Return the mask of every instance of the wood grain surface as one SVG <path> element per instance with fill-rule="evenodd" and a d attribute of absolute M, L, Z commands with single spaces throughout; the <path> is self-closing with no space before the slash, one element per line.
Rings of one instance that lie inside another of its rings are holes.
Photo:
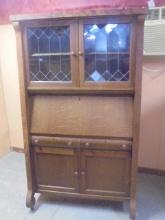
<path fill-rule="evenodd" d="M 133 115 L 132 113 L 133 101 L 131 97 L 108 97 L 72 96 L 32 96 L 32 103 L 31 134 L 48 134 L 54 135 L 59 134 L 68 135 L 89 136 L 112 137 L 123 137 L 128 138 L 132 137 L 132 119 Z"/>

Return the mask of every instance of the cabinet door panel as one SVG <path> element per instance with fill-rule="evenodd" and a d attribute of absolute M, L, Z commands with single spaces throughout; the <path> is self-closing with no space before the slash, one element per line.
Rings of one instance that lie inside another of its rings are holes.
<path fill-rule="evenodd" d="M 77 80 L 77 62 L 76 58 L 77 48 L 76 22 L 74 21 L 68 20 L 65 22 L 63 21 L 38 23 L 30 24 L 26 27 L 26 35 L 25 39 L 26 43 L 27 60 L 29 64 L 27 67 L 27 74 L 28 80 L 31 86 L 51 86 L 54 84 L 59 87 L 66 87 L 75 85 L 78 81 Z"/>
<path fill-rule="evenodd" d="M 78 188 L 78 174 L 77 155 L 73 149 L 69 149 L 42 147 L 34 147 L 35 149 L 35 165 L 36 179 L 38 188 L 50 189 L 54 190 L 70 192 L 77 192 Z"/>
<path fill-rule="evenodd" d="M 80 43 L 79 45 L 80 55 L 79 59 L 80 65 L 80 71 L 81 75 L 80 84 L 83 87 L 102 87 L 103 89 L 108 88 L 127 88 L 132 86 L 133 75 L 131 65 L 132 67 L 133 60 L 131 56 L 134 50 L 133 48 L 134 46 L 132 41 L 134 32 L 133 21 L 129 18 L 121 19 L 107 18 L 93 19 L 83 19 L 80 21 L 79 32 Z"/>
<path fill-rule="evenodd" d="M 81 174 L 82 180 L 82 186 L 81 190 L 85 193 L 89 194 L 104 195 L 128 196 L 129 194 L 130 167 L 130 153 L 128 152 L 103 151 L 95 150 L 84 150 L 82 154 L 82 161 L 81 166 L 82 164 L 81 170 L 82 170 Z"/>

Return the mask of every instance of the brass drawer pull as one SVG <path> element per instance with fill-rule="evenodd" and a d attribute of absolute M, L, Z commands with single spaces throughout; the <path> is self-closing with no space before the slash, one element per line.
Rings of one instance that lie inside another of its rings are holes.
<path fill-rule="evenodd" d="M 38 143 L 39 141 L 40 140 L 36 139 L 35 138 L 34 143 Z"/>
<path fill-rule="evenodd" d="M 78 175 L 78 171 L 74 171 L 74 175 L 78 176 L 76 175 Z"/>
<path fill-rule="evenodd" d="M 87 142 L 85 144 L 86 147 L 89 147 L 90 144 Z"/>
<path fill-rule="evenodd" d="M 126 149 L 127 145 L 125 144 L 123 144 L 122 147 L 124 149 Z"/>
<path fill-rule="evenodd" d="M 83 56 L 83 52 L 79 51 L 78 54 L 79 56 Z"/>
<path fill-rule="evenodd" d="M 85 175 L 85 171 L 81 171 L 81 175 L 84 176 Z"/>
<path fill-rule="evenodd" d="M 69 141 L 68 144 L 68 146 L 72 146 L 72 141 Z"/>
<path fill-rule="evenodd" d="M 76 54 L 73 50 L 70 54 L 73 56 L 76 56 Z"/>

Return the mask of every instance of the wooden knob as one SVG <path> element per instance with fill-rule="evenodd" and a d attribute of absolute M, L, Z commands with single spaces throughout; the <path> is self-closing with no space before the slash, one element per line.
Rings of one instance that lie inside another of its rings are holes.
<path fill-rule="evenodd" d="M 123 144 L 122 147 L 124 149 L 128 146 L 125 144 Z"/>
<path fill-rule="evenodd" d="M 72 144 L 72 142 L 70 140 L 68 143 L 68 146 L 71 146 Z"/>
<path fill-rule="evenodd" d="M 73 56 L 76 56 L 76 54 L 73 50 L 70 54 Z"/>
<path fill-rule="evenodd" d="M 89 143 L 87 141 L 85 144 L 86 147 L 89 147 Z"/>
<path fill-rule="evenodd" d="M 35 139 L 34 142 L 37 143 L 40 141 L 37 139 Z"/>
<path fill-rule="evenodd" d="M 78 171 L 74 171 L 74 175 L 78 176 L 76 175 L 78 175 Z"/>
<path fill-rule="evenodd" d="M 84 176 L 85 175 L 85 171 L 81 171 L 81 175 Z"/>
<path fill-rule="evenodd" d="M 78 53 L 81 57 L 83 54 L 83 52 L 79 51 Z"/>

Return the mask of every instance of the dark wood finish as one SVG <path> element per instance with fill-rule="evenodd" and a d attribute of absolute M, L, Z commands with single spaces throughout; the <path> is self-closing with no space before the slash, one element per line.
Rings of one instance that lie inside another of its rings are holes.
<path fill-rule="evenodd" d="M 43 186 L 39 186 L 39 188 L 37 190 L 38 193 L 50 193 L 55 195 L 64 197 L 64 198 L 67 197 L 83 199 L 100 200 L 117 201 L 121 201 L 119 202 L 128 201 L 130 200 L 130 197 L 122 196 L 117 196 L 111 195 L 113 196 L 107 195 L 100 195 L 88 194 L 78 193 L 74 193 L 68 192 L 70 193 L 65 192 L 55 191 L 54 187 L 50 187 L 48 188 Z"/>
<path fill-rule="evenodd" d="M 44 86 L 36 86 L 34 87 L 30 86 L 29 85 L 27 89 L 29 94 L 32 95 L 39 94 L 37 95 L 45 94 L 64 95 L 81 95 L 85 94 L 96 95 L 117 95 L 121 96 L 128 95 L 133 96 L 134 94 L 134 89 L 132 88 L 114 87 L 116 88 L 97 88 L 97 89 L 89 87 L 90 88 L 71 87 L 73 88 L 69 89 L 65 87 L 55 88 L 57 87 L 49 87 L 42 85 Z"/>
<path fill-rule="evenodd" d="M 95 96 L 93 97 L 87 96 L 34 96 L 32 102 L 32 113 L 31 134 L 47 134 L 57 135 L 61 134 L 65 135 L 90 136 L 110 137 L 127 138 L 132 138 L 132 115 L 133 99 L 130 97 L 101 97 Z"/>
<path fill-rule="evenodd" d="M 120 152 L 112 151 L 87 150 L 84 150 L 82 154 L 81 161 L 82 161 L 81 166 L 81 167 L 82 188 L 81 189 L 83 193 L 101 195 L 127 196 L 129 196 L 130 171 L 130 164 L 131 160 L 130 153 L 126 152 L 118 151 Z"/>
<path fill-rule="evenodd" d="M 14 22 L 16 23 L 13 23 L 16 33 L 16 37 L 17 49 L 18 53 L 17 54 L 18 61 L 19 75 L 20 89 L 21 109 L 22 119 L 23 135 L 24 139 L 25 159 L 26 163 L 27 181 L 27 191 L 26 206 L 32 209 L 33 209 L 35 202 L 35 200 L 34 195 L 36 190 L 35 187 L 35 181 L 33 169 L 34 163 L 32 153 L 29 142 L 29 123 L 30 119 L 29 114 L 29 104 L 30 106 L 29 98 L 27 94 L 26 85 L 26 81 L 24 71 L 23 51 L 22 40 L 22 33 L 21 28 L 18 22 Z"/>
<path fill-rule="evenodd" d="M 136 179 L 138 147 L 139 143 L 141 86 L 143 31 L 144 15 L 147 9 L 141 8 L 142 9 L 112 10 L 89 10 L 78 13 L 58 13 L 49 15 L 27 16 L 17 16 L 13 17 L 16 32 L 19 68 L 20 76 L 20 87 L 23 125 L 24 135 L 28 186 L 27 201 L 27 206 L 33 209 L 35 202 L 34 194 L 37 192 L 45 192 L 63 196 L 94 199 L 100 199 L 121 201 L 130 200 L 130 216 L 132 220 L 135 220 L 136 214 Z M 83 83 L 84 75 L 83 38 L 82 24 L 92 22 L 109 22 L 122 23 L 127 22 L 131 23 L 131 30 L 130 67 L 131 77 L 129 82 L 87 83 Z M 58 25 L 69 24 L 71 28 L 71 59 L 73 83 L 50 83 L 30 82 L 28 77 L 28 52 L 26 31 L 27 27 L 58 26 Z"/>
<path fill-rule="evenodd" d="M 92 144 L 88 141 L 92 139 L 83 139 L 85 144 L 83 144 L 83 148 L 84 146 L 86 150 L 87 149 L 89 148 L 92 149 L 100 149 L 100 145 L 101 146 L 101 150 L 124 150 L 122 151 L 126 150 L 129 151 L 133 148 L 129 147 L 131 146 L 131 141 L 130 143 L 126 141 L 126 142 L 123 140 L 121 141 L 125 143 L 124 145 L 122 142 L 121 146 L 117 147 L 116 146 L 115 141 L 110 140 L 110 142 L 113 142 L 113 145 L 111 146 L 108 145 L 107 147 L 103 145 L 97 143 L 100 143 L 99 138 L 97 141 L 93 141 L 93 138 L 92 141 L 96 144 Z M 51 137 L 42 137 L 34 136 L 33 135 L 32 140 L 35 145 L 35 139 L 37 143 L 38 142 L 37 147 L 38 145 L 45 146 L 50 146 L 54 147 L 55 145 L 54 141 L 51 139 L 55 139 Z M 165 176 L 165 171 L 163 170 L 154 169 L 143 167 L 138 167 L 138 173 L 143 174 L 150 174 L 160 176 Z M 24 149 L 22 148 L 14 147 L 10 147 L 10 150 L 19 153 L 25 153 Z M 45 142 L 45 140 L 41 141 L 42 140 L 38 141 L 40 138 L 47 139 Z M 58 144 L 58 148 L 60 145 L 60 147 L 64 145 L 62 144 Z M 88 148 L 88 144 L 85 143 L 90 143 Z M 70 144 L 67 145 L 70 147 Z M 84 141 L 86 140 L 87 142 Z M 63 141 L 63 138 L 62 139 Z"/>
<path fill-rule="evenodd" d="M 68 148 L 66 149 L 72 148 L 91 149 L 107 150 L 120 151 L 131 151 L 132 149 L 132 141 L 130 140 L 119 139 L 115 140 L 114 138 L 114 140 L 106 138 L 102 139 L 103 138 L 93 138 L 95 139 L 89 138 L 62 137 L 38 136 L 31 136 L 31 142 L 32 146 L 50 147 L 55 148 L 53 147 L 64 148 Z"/>
<path fill-rule="evenodd" d="M 144 28 L 144 21 L 145 17 L 141 15 L 142 16 L 138 16 L 136 26 L 136 52 L 137 54 L 136 59 L 136 63 L 135 70 L 136 68 L 135 75 L 135 88 L 134 107 L 134 111 L 133 130 L 133 140 L 132 157 L 132 161 L 131 180 L 131 184 L 130 188 L 131 192 L 130 211 L 130 216 L 132 220 L 136 219 L 136 190 L 137 176 L 138 156 L 138 152 L 140 136 L 140 123 L 141 103 L 141 95 L 142 77 L 142 73 L 143 53 L 143 40 L 144 32 L 143 34 Z"/>
<path fill-rule="evenodd" d="M 122 140 L 102 139 L 81 138 L 80 141 L 80 145 L 82 149 L 91 149 L 108 150 L 112 150 L 117 151 L 121 150 L 124 151 L 131 151 L 132 147 L 132 142 L 127 140 Z"/>
<path fill-rule="evenodd" d="M 44 186 L 48 188 L 52 186 L 53 186 L 55 190 L 59 191 L 68 192 L 77 192 L 79 187 L 79 183 L 78 185 L 79 179 L 79 169 L 77 163 L 78 165 L 78 157 L 75 151 L 76 150 L 71 149 L 59 148 L 48 148 L 36 147 L 34 148 L 35 156 L 35 168 L 36 178 L 37 188 L 40 187 Z"/>
<path fill-rule="evenodd" d="M 80 144 L 80 138 L 61 137 L 53 137 L 37 136 L 32 136 L 31 139 L 31 143 L 33 146 L 37 146 L 54 147 L 61 147 L 78 148 Z"/>

